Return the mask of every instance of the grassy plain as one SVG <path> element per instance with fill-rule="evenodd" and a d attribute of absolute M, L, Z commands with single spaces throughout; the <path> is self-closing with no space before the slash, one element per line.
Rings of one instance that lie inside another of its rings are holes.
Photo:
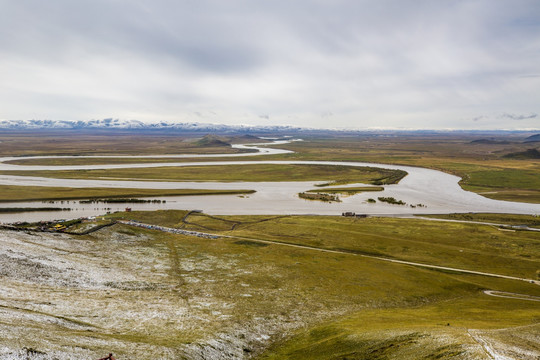
<path fill-rule="evenodd" d="M 505 141 L 491 143 L 473 142 L 483 136 L 472 134 L 458 134 L 419 135 L 415 136 L 403 134 L 387 136 L 364 136 L 309 138 L 302 142 L 296 142 L 280 146 L 297 153 L 283 155 L 282 158 L 305 160 L 335 160 L 377 162 L 418 166 L 431 168 L 457 175 L 463 178 L 460 184 L 464 189 L 476 192 L 493 199 L 540 203 L 540 159 L 512 159 L 504 156 L 508 154 L 540 146 L 536 143 L 522 143 L 523 137 L 511 136 L 502 137 Z"/>
<path fill-rule="evenodd" d="M 354 219 L 335 217 L 320 217 L 210 216 L 203 214 L 191 214 L 183 221 L 188 212 L 158 211 L 111 215 L 155 224 L 236 236 L 237 239 L 221 239 L 213 243 L 221 246 L 235 246 L 254 263 L 265 263 L 277 278 L 270 282 L 275 289 L 289 289 L 285 292 L 271 291 L 273 303 L 254 303 L 242 309 L 248 313 L 267 306 L 273 307 L 283 315 L 290 314 L 286 304 L 295 308 L 294 313 L 303 317 L 310 312 L 309 319 L 303 318 L 303 326 L 272 337 L 273 345 L 260 357 L 264 359 L 425 358 L 442 359 L 489 358 L 467 331 L 474 329 L 477 336 L 500 348 L 519 337 L 535 339 L 540 313 L 537 302 L 490 297 L 480 291 L 488 289 L 540 296 L 540 287 L 522 282 L 416 268 L 357 257 L 363 254 L 494 273 L 535 278 L 540 267 L 539 234 L 532 232 L 506 232 L 487 225 L 446 223 L 420 220 L 381 218 Z M 507 328 L 507 334 L 496 341 L 491 338 L 493 329 Z M 250 288 L 269 285 L 241 278 Z M 286 245 L 256 243 L 248 239 L 272 240 Z M 348 254 L 319 253 L 317 249 L 340 250 Z M 288 244 L 310 246 L 312 250 L 287 247 Z M 287 255 L 278 260 L 275 256 L 285 250 Z M 520 345 L 540 351 L 528 342 Z"/>
<path fill-rule="evenodd" d="M 357 186 L 355 187 L 345 187 L 341 188 L 335 187 L 327 187 L 315 189 L 308 190 L 307 192 L 320 193 L 331 193 L 350 194 L 354 194 L 364 192 L 368 192 L 383 191 L 385 187 L 375 186 Z"/>
<path fill-rule="evenodd" d="M 458 213 L 454 214 L 445 214 L 423 215 L 419 216 L 426 216 L 432 218 L 437 218 L 455 220 L 484 222 L 498 224 L 517 225 L 540 226 L 540 216 L 528 215 L 506 214 L 480 213 Z"/>
<path fill-rule="evenodd" d="M 92 170 L 31 171 L 33 176 L 81 179 L 124 179 L 178 181 L 330 181 L 337 184 L 356 183 L 391 183 L 401 178 L 402 171 L 377 168 L 365 167 L 361 168 L 344 166 L 316 165 L 292 165 L 270 164 L 261 164 L 257 165 L 224 165 L 146 168 Z M 2 171 L 3 174 L 20 175 L 28 175 L 28 171 Z"/>
<path fill-rule="evenodd" d="M 61 200 L 84 199 L 115 198 L 149 197 L 156 196 L 172 196 L 195 195 L 243 194 L 252 193 L 254 190 L 216 190 L 194 189 L 178 189 L 174 190 L 144 189 L 114 188 L 79 188 L 57 187 L 22 186 L 0 185 L 0 202 L 31 201 Z"/>
<path fill-rule="evenodd" d="M 331 135 L 298 135 L 306 140 L 278 146 L 297 152 L 293 154 L 267 156 L 263 159 L 288 160 L 332 160 L 377 162 L 427 167 L 458 175 L 463 178 L 461 185 L 464 189 L 476 192 L 493 199 L 540 203 L 540 160 L 532 158 L 508 158 L 508 154 L 518 153 L 539 147 L 537 143 L 524 143 L 522 139 L 531 134 L 512 134 L 500 135 L 493 141 L 476 141 L 487 136 L 492 139 L 493 135 L 467 133 L 417 134 L 403 133 L 401 134 L 364 134 L 335 136 Z M 34 142 L 35 138 L 27 135 L 0 137 L 0 154 L 7 155 L 84 154 L 102 154 L 106 155 L 125 154 L 133 155 L 140 154 L 223 153 L 234 150 L 224 146 L 202 147 L 192 140 L 165 135 L 150 136 L 122 134 L 113 137 L 104 135 L 94 136 L 72 134 L 72 136 L 46 136 Z M 18 163 L 30 163 L 55 165 L 148 162 L 184 162 L 190 159 L 63 159 L 17 160 Z M 234 158 L 204 158 L 197 161 L 228 160 L 238 160 Z M 242 160 L 260 160 L 260 157 L 247 157 Z"/>
<path fill-rule="evenodd" d="M 519 336 L 537 338 L 533 331 L 540 318 L 540 307 L 532 301 L 491 297 L 481 292 L 486 289 L 540 296 L 540 287 L 523 281 L 515 281 L 420 268 L 359 256 L 363 254 L 521 276 L 535 276 L 539 265 L 539 234 L 530 232 L 502 232 L 492 226 L 387 218 L 354 219 L 341 217 L 297 216 L 211 216 L 183 211 L 111 213 L 110 219 L 132 219 L 146 223 L 237 236 L 232 238 L 207 239 L 173 234 L 121 225 L 115 225 L 86 236 L 46 235 L 37 240 L 36 236 L 23 233 L 0 233 L 4 291 L 1 295 L 3 318 L 0 328 L 3 346 L 25 346 L 54 355 L 54 351 L 69 351 L 72 358 L 98 358 L 112 352 L 119 358 L 219 358 L 226 354 L 231 358 L 292 359 L 362 359 L 405 358 L 448 359 L 489 358 L 475 339 L 468 335 L 469 330 L 498 349 L 504 349 Z M 538 353 L 538 342 L 522 342 L 516 348 Z M 261 243 L 249 239 L 271 240 L 276 243 Z M 506 328 L 495 337 L 491 331 Z M 325 252 L 326 249 L 344 251 L 340 253 Z M 289 245 L 306 245 L 311 248 L 293 247 Z"/>
<path fill-rule="evenodd" d="M 186 136 L 179 134 L 155 133 L 145 133 L 99 130 L 91 132 L 80 132 L 76 130 L 58 130 L 54 131 L 47 131 L 3 132 L 0 136 L 0 156 L 33 156 L 56 155 L 137 155 L 174 154 L 195 154 L 238 153 L 247 151 L 232 148 L 226 144 L 207 142 L 202 142 L 198 139 L 206 134 Z M 242 138 L 224 138 L 224 139 L 242 143 Z"/>

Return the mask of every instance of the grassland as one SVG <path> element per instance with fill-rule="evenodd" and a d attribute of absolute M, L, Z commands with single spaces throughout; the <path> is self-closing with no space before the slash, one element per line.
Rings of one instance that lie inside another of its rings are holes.
<path fill-rule="evenodd" d="M 458 175 L 463 178 L 461 185 L 464 189 L 476 192 L 493 199 L 540 203 L 540 161 L 536 159 L 507 157 L 507 155 L 531 150 L 535 143 L 527 143 L 521 142 L 527 135 L 506 135 L 491 141 L 477 141 L 482 135 L 458 133 L 412 135 L 408 134 L 390 135 L 363 135 L 304 137 L 306 141 L 280 145 L 297 153 L 269 156 L 264 159 L 287 160 L 325 160 L 360 161 L 421 166 L 435 169 Z M 77 148 L 77 154 L 94 155 L 136 154 L 223 153 L 235 150 L 222 146 L 204 148 L 191 139 L 163 135 L 143 137 L 126 134 L 113 137 L 104 135 L 96 136 L 46 136 L 34 142 L 35 138 L 25 135 L 0 137 L 0 155 L 45 155 L 74 154 L 72 149 Z M 90 164 L 146 162 L 182 162 L 190 159 L 120 159 L 62 159 L 16 160 L 20 163 L 34 163 L 55 165 L 74 164 Z M 142 149 L 137 145 L 143 142 L 148 145 Z M 248 157 L 243 160 L 256 159 L 260 160 L 260 157 Z M 207 158 L 199 161 L 209 161 L 217 159 Z M 223 158 L 219 160 L 237 160 L 233 158 Z"/>
<path fill-rule="evenodd" d="M 141 197 L 164 196 L 205 195 L 217 195 L 222 194 L 226 195 L 235 194 L 243 194 L 252 193 L 254 190 L 215 190 L 193 189 L 178 189 L 174 190 L 144 189 L 114 188 L 79 188 L 57 187 L 22 186 L 0 185 L 0 202 L 33 201 L 60 200 L 90 199 L 111 198 L 126 198 Z"/>
<path fill-rule="evenodd" d="M 288 144 L 281 146 L 297 153 L 283 155 L 282 158 L 304 160 L 335 160 L 376 162 L 417 166 L 431 168 L 457 175 L 463 178 L 460 184 L 464 189 L 476 192 L 493 199 L 540 203 L 540 161 L 536 159 L 514 159 L 505 157 L 505 155 L 529 149 L 532 143 L 521 143 L 522 138 L 504 137 L 507 141 L 491 143 L 473 142 L 479 136 L 463 134 L 457 135 L 443 134 L 416 136 L 405 135 L 399 136 L 365 136 L 310 138 L 305 141 Z"/>
<path fill-rule="evenodd" d="M 403 219 L 284 216 L 211 216 L 183 211 L 112 213 L 110 219 L 131 219 L 147 223 L 231 235 L 235 238 L 206 239 L 170 234 L 122 225 L 116 225 L 85 236 L 43 235 L 37 244 L 35 235 L 20 233 L 1 234 L 0 260 L 3 272 L 1 343 L 9 348 L 26 346 L 63 359 L 57 352 L 69 351 L 71 358 L 98 358 L 112 352 L 119 358 L 247 358 L 278 359 L 407 358 L 446 359 L 489 358 L 468 331 L 502 349 L 520 337 L 536 339 L 534 329 L 540 318 L 540 310 L 536 302 L 487 296 L 481 290 L 488 289 L 540 296 L 540 287 L 524 282 L 431 270 L 358 256 L 364 254 L 520 276 L 535 276 L 539 265 L 539 235 L 531 232 L 502 232 L 491 226 Z M 515 346 L 523 351 L 537 351 L 537 342 L 522 342 Z M 276 243 L 261 243 L 249 239 L 267 239 Z M 297 248 L 280 244 L 306 245 L 311 248 Z M 323 252 L 325 248 L 344 251 L 340 253 Z"/>
<path fill-rule="evenodd" d="M 46 132 L 42 131 L 38 132 L 27 131 L 23 132 L 6 132 L 0 135 L 0 156 L 32 156 L 55 155 L 144 155 L 167 154 L 195 154 L 238 153 L 247 151 L 232 148 L 224 141 L 244 142 L 242 138 L 221 138 L 224 142 L 203 141 L 196 135 L 189 137 L 176 134 L 138 134 L 134 132 L 120 132 L 96 131 L 92 133 L 85 132 L 81 133 L 75 130 L 60 130 Z M 264 142 L 264 140 L 257 140 L 257 142 Z"/>
<path fill-rule="evenodd" d="M 525 225 L 535 227 L 540 226 L 540 216 L 528 215 L 504 214 L 482 213 L 458 213 L 456 214 L 444 214 L 424 215 L 428 217 L 444 219 L 467 221 L 485 222 L 489 223 L 512 225 Z"/>
<path fill-rule="evenodd" d="M 311 200 L 327 202 L 341 202 L 341 201 L 338 196 L 325 193 L 318 192 L 316 193 L 303 192 L 298 194 L 299 197 L 306 200 Z"/>
<path fill-rule="evenodd" d="M 111 351 L 119 358 L 155 358 L 370 359 L 489 359 L 486 344 L 501 356 L 533 360 L 540 356 L 540 309 L 536 301 L 488 296 L 485 289 L 540 297 L 540 286 L 526 282 L 392 263 L 375 258 L 393 259 L 540 280 L 540 233 L 528 231 L 505 231 L 496 226 L 411 219 L 302 216 L 212 216 L 184 211 L 112 213 L 108 219 L 131 219 L 147 223 L 220 234 L 231 237 L 208 239 L 165 233 L 117 224 L 89 235 L 37 234 L 0 231 L 0 277 L 3 281 L 0 296 L 0 351 L 27 351 L 18 357 L 25 359 L 30 348 L 59 359 L 103 357 Z M 462 184 L 490 196 L 538 202 L 540 165 L 537 160 L 504 158 L 504 154 L 522 151 L 526 145 L 517 142 L 495 143 L 471 143 L 472 138 L 457 136 L 322 138 L 286 145 L 298 153 L 270 157 L 276 159 L 373 161 L 431 167 L 463 176 Z M 337 182 L 373 182 L 391 178 L 395 173 L 336 167 L 246 167 L 240 166 L 223 168 L 159 169 L 112 172 L 71 172 L 76 178 L 113 177 L 152 179 L 156 178 L 234 181 L 331 180 Z M 135 154 L 184 152 L 174 137 L 149 139 L 148 148 L 138 149 L 141 137 L 115 139 L 105 136 L 83 140 L 80 154 Z M 84 189 L 1 187 L 2 198 L 41 199 L 44 189 L 54 198 L 87 192 L 80 198 L 132 197 L 174 195 L 169 191 L 126 189 Z M 54 138 L 44 137 L 31 146 L 32 138 L 3 137 L 0 149 L 4 154 L 70 154 L 77 139 L 62 139 L 55 151 Z M 443 218 L 501 223 L 537 225 L 536 217 L 498 214 L 455 214 Z M 192 151 L 201 151 L 201 146 L 195 144 Z M 81 229 L 96 225 L 86 222 Z"/>
<path fill-rule="evenodd" d="M 420 359 L 461 359 L 466 358 L 489 359 L 486 353 L 475 349 L 476 341 L 466 329 L 485 329 L 470 332 L 484 340 L 489 337 L 493 322 L 485 319 L 496 318 L 500 326 L 514 327 L 527 322 L 527 317 L 534 311 L 535 303 L 526 304 L 520 309 L 514 308 L 514 304 L 496 299 L 487 299 L 482 295 L 461 299 L 456 299 L 451 303 L 455 310 L 450 309 L 447 303 L 440 303 L 412 308 L 398 308 L 362 311 L 339 320 L 320 325 L 299 333 L 291 339 L 274 345 L 260 359 Z M 524 335 L 508 329 L 515 337 L 525 343 L 529 332 L 536 337 L 540 331 L 540 326 L 524 329 Z M 522 353 L 512 352 L 508 342 L 503 341 L 498 346 L 505 346 L 508 352 L 499 351 L 498 355 L 503 354 L 522 359 L 528 358 Z M 510 338 L 507 333 L 505 339 Z"/>
<path fill-rule="evenodd" d="M 288 244 L 306 245 L 315 248 L 344 251 L 350 253 L 350 257 L 291 248 L 287 258 L 294 259 L 296 266 L 288 265 L 285 282 L 294 281 L 295 290 L 289 301 L 299 295 L 303 300 L 294 307 L 313 306 L 309 301 L 321 291 L 325 293 L 316 313 L 339 309 L 343 317 L 331 320 L 336 315 L 306 323 L 307 327 L 289 333 L 285 338 L 279 337 L 261 358 L 268 359 L 407 358 L 459 359 L 471 357 L 488 358 L 469 335 L 467 330 L 476 329 L 476 335 L 489 340 L 493 329 L 508 328 L 506 336 L 497 340 L 498 347 L 520 336 L 535 336 L 534 327 L 540 319 L 537 303 L 508 299 L 489 297 L 481 293 L 482 289 L 495 289 L 540 296 L 538 286 L 523 283 L 445 272 L 416 269 L 406 266 L 396 267 L 367 260 L 356 260 L 354 254 L 365 254 L 475 270 L 535 278 L 539 267 L 539 235 L 531 232 L 504 232 L 490 226 L 471 224 L 440 223 L 427 221 L 383 218 L 353 219 L 333 217 L 283 217 L 241 216 L 211 217 L 204 214 L 191 214 L 183 221 L 186 212 L 159 211 L 150 213 L 141 212 L 113 215 L 117 217 L 128 217 L 144 222 L 233 235 L 245 240 L 220 240 L 225 243 L 235 244 L 254 257 L 267 256 L 269 250 L 279 251 L 277 245 L 261 245 L 248 239 L 265 239 Z M 327 301 L 335 296 L 343 297 L 328 308 Z M 324 272 L 316 271 L 309 265 L 319 265 Z M 277 298 L 276 302 L 282 306 L 282 298 Z M 341 264 L 336 268 L 332 261 L 337 261 Z M 319 279 L 313 284 L 311 276 Z M 310 259 L 302 258 L 302 252 Z"/>
<path fill-rule="evenodd" d="M 318 193 L 330 193 L 349 194 L 353 194 L 365 192 L 383 191 L 385 187 L 375 186 L 358 186 L 354 187 L 341 187 L 343 188 L 328 187 L 308 190 L 307 192 Z"/>
<path fill-rule="evenodd" d="M 404 176 L 402 171 L 368 167 L 333 166 L 327 165 L 292 165 L 270 164 L 261 164 L 257 165 L 234 165 L 200 166 L 171 167 L 93 170 L 31 171 L 33 176 L 81 179 L 105 179 L 103 178 L 173 181 L 325 181 L 330 180 L 335 184 L 358 183 L 392 183 L 398 181 Z M 21 175 L 29 175 L 29 171 L 3 171 L 2 174 Z"/>

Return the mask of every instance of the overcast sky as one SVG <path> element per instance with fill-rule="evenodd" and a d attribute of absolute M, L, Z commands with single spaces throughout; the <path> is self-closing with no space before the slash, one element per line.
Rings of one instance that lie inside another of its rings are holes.
<path fill-rule="evenodd" d="M 540 128 L 540 0 L 410 0 L 287 0 L 214 0 L 0 0 L 0 119 L 30 119 L 85 120 L 106 118 L 135 119 L 143 121 L 198 122 L 233 124 L 277 124 L 328 128 L 442 128 L 509 129 Z"/>

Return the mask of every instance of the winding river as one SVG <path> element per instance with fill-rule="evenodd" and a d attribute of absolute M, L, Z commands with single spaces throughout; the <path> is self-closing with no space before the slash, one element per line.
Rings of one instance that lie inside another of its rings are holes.
<path fill-rule="evenodd" d="M 271 164 L 307 164 L 353 166 L 358 167 L 370 166 L 407 171 L 408 175 L 396 185 L 386 185 L 383 192 L 369 192 L 348 196 L 341 196 L 342 202 L 327 203 L 300 199 L 296 194 L 313 188 L 316 184 L 326 181 L 286 182 L 177 182 L 121 180 L 89 180 L 48 178 L 24 176 L 0 175 L 0 185 L 46 186 L 83 188 L 94 187 L 155 189 L 254 189 L 256 193 L 243 196 L 231 195 L 183 196 L 151 197 L 167 201 L 160 204 L 80 204 L 76 201 L 66 201 L 53 203 L 30 202 L 3 203 L 1 207 L 36 207 L 51 206 L 72 208 L 71 211 L 21 213 L 17 214 L 0 214 L 0 222 L 49 220 L 64 218 L 75 218 L 103 214 L 108 210 L 113 211 L 122 210 L 127 206 L 135 210 L 178 209 L 200 209 L 207 213 L 216 215 L 241 214 L 297 214 L 338 215 L 345 211 L 377 215 L 403 215 L 464 212 L 484 212 L 534 214 L 540 214 L 540 204 L 533 204 L 492 200 L 462 189 L 458 184 L 460 178 L 446 173 L 430 169 L 407 166 L 357 162 L 321 161 L 229 161 L 88 165 L 49 166 L 37 165 L 18 165 L 5 163 L 11 160 L 21 159 L 21 157 L 0 157 L 0 170 L 60 170 L 136 168 L 198 166 Z M 233 145 L 237 148 L 257 149 L 258 153 L 203 155 L 110 156 L 110 158 L 198 158 L 239 157 L 291 153 L 287 150 L 261 147 L 263 145 L 279 145 L 289 141 L 276 141 L 270 144 Z M 394 205 L 380 202 L 368 204 L 367 199 L 380 196 L 391 197 L 404 201 L 408 205 Z M 24 157 L 24 159 L 65 158 L 73 158 L 70 156 L 42 156 L 38 157 Z M 78 156 L 75 158 L 107 158 L 107 156 Z M 422 203 L 423 207 L 410 207 Z"/>

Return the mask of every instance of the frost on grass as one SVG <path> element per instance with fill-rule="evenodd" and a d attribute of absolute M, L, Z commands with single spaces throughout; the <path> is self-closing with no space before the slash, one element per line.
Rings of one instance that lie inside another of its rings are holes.
<path fill-rule="evenodd" d="M 0 233 L 0 324 L 0 359 L 96 359 L 112 352 L 120 358 L 177 358 L 204 359 L 208 358 L 231 359 L 242 358 L 267 345 L 271 335 L 299 325 L 290 319 L 295 316 L 280 316 L 263 320 L 245 315 L 245 309 L 249 309 L 251 298 L 244 297 L 248 288 L 238 285 L 237 276 L 250 276 L 258 271 L 240 263 L 235 254 L 215 255 L 193 248 L 181 248 L 181 243 L 174 244 L 174 252 L 168 237 L 162 241 L 156 241 L 150 236 L 138 234 L 130 235 L 108 229 L 90 236 L 75 237 L 63 234 L 33 234 L 4 231 Z"/>

